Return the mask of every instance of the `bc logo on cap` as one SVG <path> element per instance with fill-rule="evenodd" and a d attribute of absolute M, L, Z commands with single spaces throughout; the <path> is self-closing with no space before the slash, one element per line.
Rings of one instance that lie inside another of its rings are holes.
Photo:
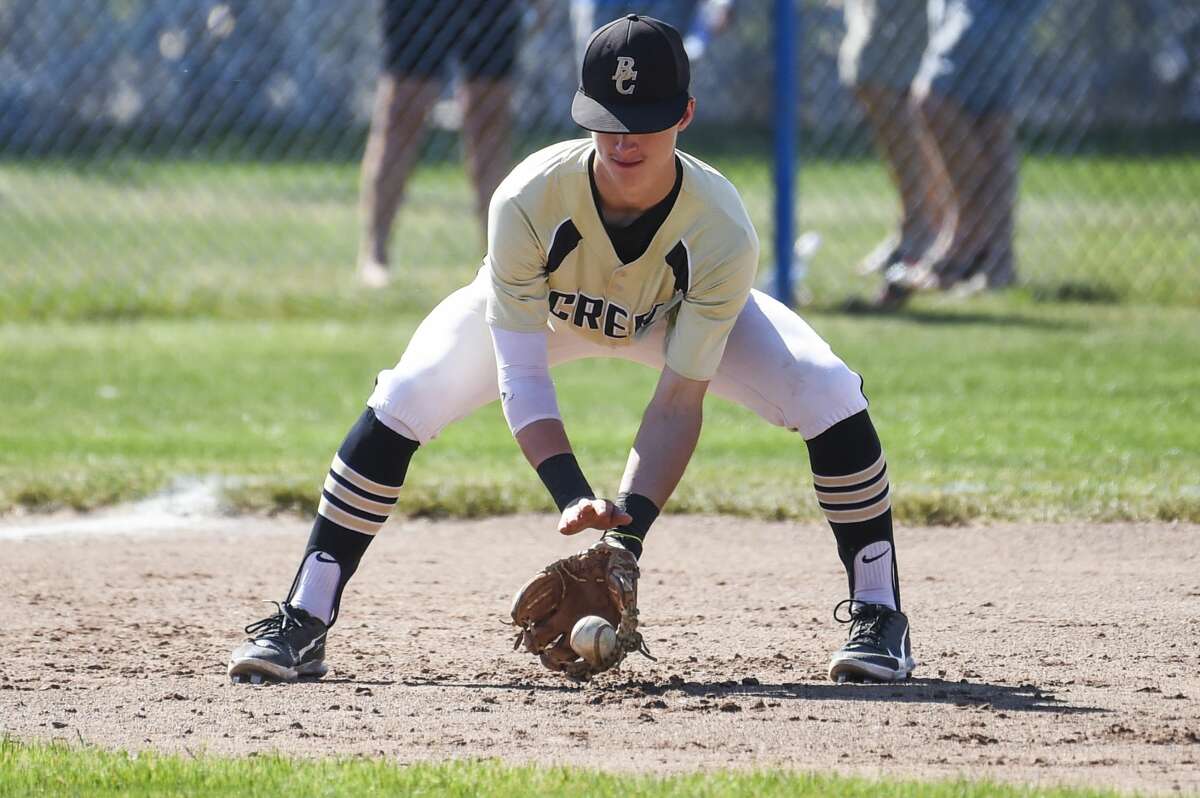
<path fill-rule="evenodd" d="M 616 71 L 612 77 L 614 81 L 617 92 L 623 95 L 631 95 L 635 89 L 634 85 L 624 85 L 628 82 L 634 81 L 637 77 L 637 73 L 633 68 L 635 63 L 634 58 L 626 56 L 619 56 L 617 59 L 617 66 Z"/>

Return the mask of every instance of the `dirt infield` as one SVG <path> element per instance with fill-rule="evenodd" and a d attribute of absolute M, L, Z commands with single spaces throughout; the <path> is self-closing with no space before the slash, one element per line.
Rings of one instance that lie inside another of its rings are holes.
<path fill-rule="evenodd" d="M 1003 526 L 901 530 L 898 544 L 906 607 L 912 618 L 918 678 L 896 686 L 834 685 L 825 680 L 824 662 L 845 635 L 830 613 L 846 586 L 827 528 L 709 518 L 665 518 L 647 541 L 642 592 L 647 638 L 658 663 L 635 657 L 619 671 L 581 688 L 540 670 L 529 657 L 511 651 L 511 630 L 500 623 L 513 590 L 541 564 L 584 543 L 556 537 L 545 517 L 518 517 L 478 522 L 392 522 L 372 547 L 345 598 L 342 620 L 330 636 L 330 675 L 321 683 L 280 686 L 230 685 L 224 674 L 226 656 L 242 629 L 287 587 L 307 533 L 306 524 L 245 519 L 194 521 L 163 533 L 120 534 L 119 519 L 103 528 L 112 534 L 47 533 L 60 521 L 0 525 L 0 592 L 7 604 L 0 642 L 0 731 L 25 739 L 56 738 L 113 747 L 191 752 L 384 755 L 404 762 L 467 756 L 664 772 L 716 767 L 809 769 L 916 777 L 968 776 L 1037 783 L 1081 783 L 1157 792 L 1200 791 L 1200 529 L 1189 525 Z"/>

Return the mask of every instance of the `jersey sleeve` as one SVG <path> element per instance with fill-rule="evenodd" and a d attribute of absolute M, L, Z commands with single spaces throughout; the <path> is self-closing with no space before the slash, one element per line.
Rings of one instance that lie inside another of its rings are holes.
<path fill-rule="evenodd" d="M 695 283 L 689 286 L 681 303 L 667 342 L 666 363 L 674 371 L 683 377 L 695 380 L 709 380 L 714 376 L 721 361 L 730 333 L 748 297 L 756 275 L 758 258 L 758 246 L 755 238 L 742 236 L 743 243 L 709 269 L 698 269 Z"/>
<path fill-rule="evenodd" d="M 490 274 L 490 289 L 487 299 L 486 318 L 488 325 L 516 332 L 536 332 L 545 330 L 549 313 L 548 299 L 549 285 L 545 265 L 545 252 L 528 214 L 523 210 L 516 197 L 497 191 L 489 206 L 487 267 Z"/>

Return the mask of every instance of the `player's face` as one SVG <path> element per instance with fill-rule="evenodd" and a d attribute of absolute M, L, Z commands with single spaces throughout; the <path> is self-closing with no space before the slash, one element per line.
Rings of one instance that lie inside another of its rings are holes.
<path fill-rule="evenodd" d="M 604 172 L 601 183 L 608 181 L 626 191 L 635 192 L 661 182 L 668 181 L 673 184 L 675 174 L 674 157 L 678 133 L 689 125 L 694 115 L 694 100 L 691 100 L 679 124 L 663 131 L 645 134 L 593 133 L 597 156 L 596 169 Z"/>
<path fill-rule="evenodd" d="M 594 137 L 600 163 L 614 179 L 621 182 L 634 181 L 648 173 L 660 173 L 664 164 L 668 162 L 675 149 L 676 131 L 672 128 L 665 131 L 647 134 L 594 133 Z"/>

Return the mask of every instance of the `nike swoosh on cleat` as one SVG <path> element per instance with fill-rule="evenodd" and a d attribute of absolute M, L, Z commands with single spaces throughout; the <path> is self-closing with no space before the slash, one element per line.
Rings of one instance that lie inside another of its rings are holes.
<path fill-rule="evenodd" d="M 864 565 L 875 561 L 890 553 L 890 548 L 877 555 L 869 558 L 864 556 L 861 561 Z"/>
<path fill-rule="evenodd" d="M 325 635 L 324 633 L 313 640 L 306 646 L 298 652 L 297 659 L 301 659 L 307 652 L 313 648 L 324 639 Z"/>

